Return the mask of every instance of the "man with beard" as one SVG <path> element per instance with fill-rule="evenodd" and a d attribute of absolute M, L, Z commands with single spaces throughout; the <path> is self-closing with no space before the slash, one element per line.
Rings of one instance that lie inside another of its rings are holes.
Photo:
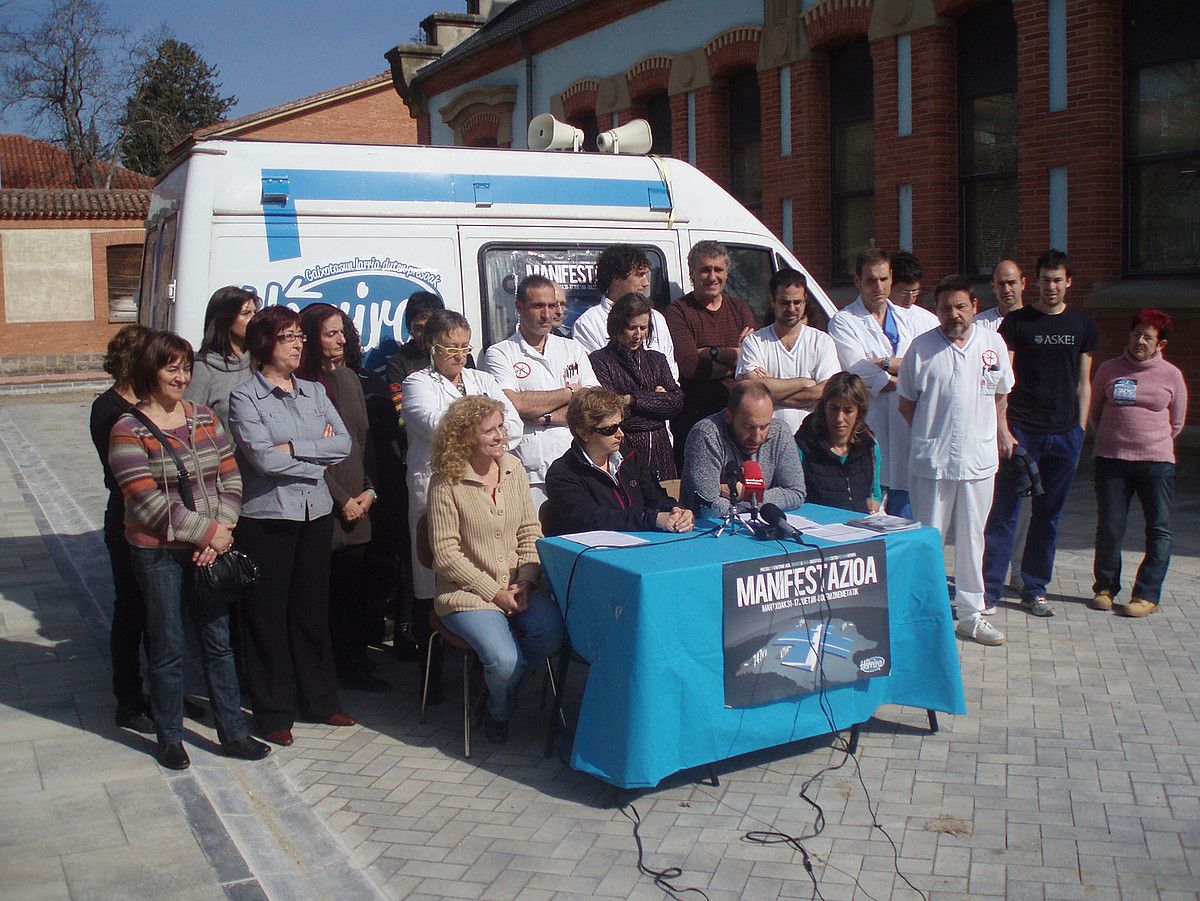
<path fill-rule="evenodd" d="M 935 299 L 939 327 L 912 339 L 898 376 L 899 412 L 912 427 L 909 488 L 914 516 L 941 531 L 943 537 L 954 533 L 957 635 L 985 645 L 1002 645 L 1005 637 L 984 618 L 984 587 L 982 567 L 985 524 L 992 501 L 993 484 L 999 461 L 998 426 L 1004 421 L 1013 377 L 1005 343 L 995 332 L 973 325 L 978 303 L 967 278 L 952 275 L 936 286 Z"/>

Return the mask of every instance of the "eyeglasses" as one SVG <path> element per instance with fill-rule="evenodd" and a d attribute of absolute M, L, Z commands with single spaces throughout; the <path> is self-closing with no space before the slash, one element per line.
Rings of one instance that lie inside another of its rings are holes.
<path fill-rule="evenodd" d="M 596 427 L 592 429 L 593 433 L 606 437 L 612 437 L 623 428 L 621 421 L 608 426 L 600 427 Z"/>
<path fill-rule="evenodd" d="M 449 356 L 467 356 L 472 352 L 473 348 L 471 344 L 449 346 L 434 342 L 433 348 L 437 351 Z"/>
<path fill-rule="evenodd" d="M 297 332 L 285 332 L 278 335 L 276 339 L 277 343 L 305 343 L 306 339 L 303 333 Z"/>
<path fill-rule="evenodd" d="M 918 298 L 922 292 L 922 290 L 919 286 L 915 288 L 907 289 L 897 288 L 895 293 L 912 298 Z"/>

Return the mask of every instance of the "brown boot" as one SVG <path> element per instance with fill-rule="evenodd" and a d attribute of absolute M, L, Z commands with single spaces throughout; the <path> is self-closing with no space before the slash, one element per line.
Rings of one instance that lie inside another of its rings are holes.
<path fill-rule="evenodd" d="M 1096 591 L 1096 593 L 1092 600 L 1088 602 L 1088 606 L 1093 610 L 1108 611 L 1112 610 L 1114 603 L 1113 595 L 1110 591 L 1104 590 Z"/>
<path fill-rule="evenodd" d="M 1143 599 L 1133 598 L 1128 604 L 1118 610 L 1119 615 L 1138 618 L 1145 617 L 1158 611 L 1158 604 Z"/>

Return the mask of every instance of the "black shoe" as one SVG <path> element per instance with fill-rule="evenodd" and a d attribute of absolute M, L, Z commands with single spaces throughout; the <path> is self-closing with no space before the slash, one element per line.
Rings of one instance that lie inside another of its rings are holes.
<path fill-rule="evenodd" d="M 411 631 L 411 625 L 406 623 L 397 628 L 392 638 L 392 650 L 398 659 L 405 661 L 421 659 L 421 650 Z"/>
<path fill-rule="evenodd" d="M 246 760 L 261 760 L 271 752 L 270 746 L 247 735 L 242 738 L 228 742 L 222 742 L 221 746 L 225 755 Z"/>
<path fill-rule="evenodd" d="M 490 742 L 500 744 L 504 743 L 508 740 L 509 732 L 509 722 L 495 719 L 488 710 L 485 715 L 483 726 L 485 735 Z"/>
<path fill-rule="evenodd" d="M 390 683 L 363 670 L 347 673 L 338 676 L 339 688 L 377 693 L 387 693 L 392 687 Z"/>
<path fill-rule="evenodd" d="M 144 702 L 140 701 L 130 703 L 118 702 L 115 717 L 115 723 L 118 727 L 128 729 L 145 734 L 152 734 L 156 731 L 154 723 Z"/>
<path fill-rule="evenodd" d="M 174 770 L 184 770 L 190 766 L 190 759 L 181 741 L 170 743 L 160 743 L 156 753 L 156 758 L 160 765 L 166 768 Z"/>

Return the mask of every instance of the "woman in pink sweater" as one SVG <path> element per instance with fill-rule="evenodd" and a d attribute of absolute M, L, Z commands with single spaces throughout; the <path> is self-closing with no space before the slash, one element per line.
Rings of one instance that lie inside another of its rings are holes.
<path fill-rule="evenodd" d="M 1093 375 L 1089 421 L 1096 433 L 1094 452 L 1098 518 L 1095 545 L 1093 610 L 1113 610 L 1123 616 L 1142 617 L 1156 612 L 1170 557 L 1172 538 L 1170 513 L 1174 492 L 1175 468 L 1174 440 L 1184 427 L 1188 398 L 1181 371 L 1162 356 L 1173 324 L 1170 315 L 1156 309 L 1145 309 L 1132 317 L 1129 344 L 1121 356 L 1105 361 Z M 1142 506 L 1146 525 L 1146 551 L 1135 580 L 1131 600 L 1125 605 L 1114 602 L 1120 591 L 1121 551 L 1130 501 L 1136 493 Z"/>

